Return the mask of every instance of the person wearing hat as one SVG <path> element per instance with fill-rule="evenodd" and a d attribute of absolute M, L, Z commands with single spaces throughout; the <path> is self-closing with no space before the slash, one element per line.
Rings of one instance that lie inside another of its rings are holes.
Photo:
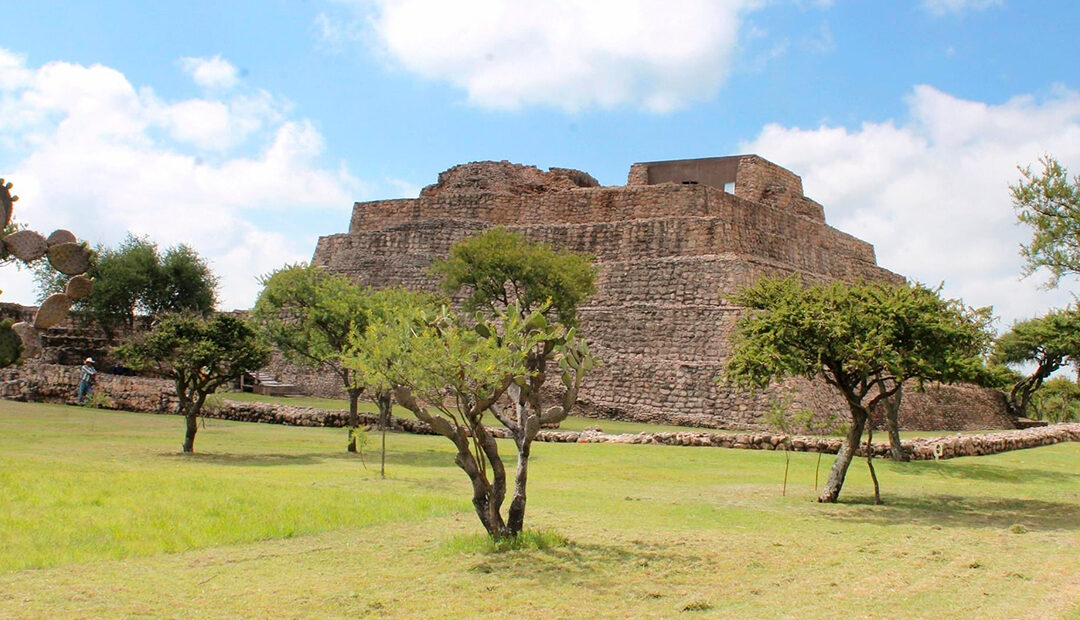
<path fill-rule="evenodd" d="M 94 360 L 89 357 L 84 360 L 84 363 L 80 370 L 80 381 L 78 387 L 78 404 L 82 405 L 91 392 L 94 380 L 97 372 L 94 366 Z"/>

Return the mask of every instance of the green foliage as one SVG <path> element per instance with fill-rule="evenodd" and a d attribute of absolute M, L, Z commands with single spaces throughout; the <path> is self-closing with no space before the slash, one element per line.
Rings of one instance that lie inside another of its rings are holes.
<path fill-rule="evenodd" d="M 495 539 L 487 535 L 465 534 L 454 536 L 445 544 L 444 549 L 448 552 L 458 554 L 498 554 L 514 551 L 532 550 L 539 551 L 544 551 L 566 547 L 570 544 L 566 537 L 552 530 L 525 530 L 514 536 Z"/>
<path fill-rule="evenodd" d="M 470 293 L 465 306 L 468 310 L 486 309 L 494 312 L 516 302 L 525 314 L 541 308 L 547 316 L 569 327 L 575 325 L 578 306 L 594 292 L 597 269 L 591 262 L 592 256 L 558 251 L 545 244 L 528 241 L 521 235 L 498 227 L 458 242 L 452 247 L 448 258 L 433 265 L 433 272 L 442 277 L 444 290 L 452 294 L 466 287 Z"/>
<path fill-rule="evenodd" d="M 1018 321 L 1005 333 L 1000 336 L 995 343 L 991 358 L 992 362 L 999 364 L 1021 364 L 1032 363 L 1038 366 L 1052 367 L 1050 371 L 1055 371 L 1072 358 L 1080 359 L 1080 308 L 1070 308 L 1063 310 L 1054 310 L 1042 317 Z"/>
<path fill-rule="evenodd" d="M 791 396 L 772 401 L 769 409 L 764 416 L 764 422 L 771 428 L 786 434 L 794 434 L 807 431 L 814 419 L 814 412 L 806 408 L 799 410 L 791 410 Z"/>
<path fill-rule="evenodd" d="M 1034 369 L 1029 376 L 1020 376 L 1013 382 L 1008 399 L 1010 410 L 1014 415 L 1021 416 L 1026 415 L 1028 405 L 1033 395 L 1051 375 L 1071 360 L 1080 360 L 1080 307 L 1061 310 L 1054 310 L 1042 317 L 1019 321 L 997 339 L 990 359 L 992 363 L 1000 365 L 1032 365 Z"/>
<path fill-rule="evenodd" d="M 510 304 L 503 315 L 498 333 L 485 325 L 479 329 L 465 322 L 446 307 L 407 307 L 394 314 L 373 320 L 363 336 L 358 336 L 349 365 L 357 369 L 361 377 L 381 377 L 380 384 L 392 387 L 396 400 L 437 433 L 449 439 L 457 449 L 456 463 L 472 481 L 474 507 L 488 534 L 496 539 L 520 533 L 520 526 L 507 526 L 500 511 L 506 492 L 506 473 L 494 438 L 484 425 L 484 416 L 511 387 L 518 388 L 533 374 L 527 364 L 529 352 L 562 331 L 561 326 L 549 327 L 540 310 L 524 315 L 515 304 Z M 527 429 L 516 427 L 515 437 L 532 437 L 540 428 L 540 415 L 517 419 L 528 423 Z"/>
<path fill-rule="evenodd" d="M 284 267 L 260 279 L 264 287 L 256 302 L 251 315 L 267 340 L 293 363 L 316 368 L 323 367 L 331 369 L 342 378 L 346 388 L 352 386 L 349 373 L 342 363 L 342 358 L 349 346 L 349 335 L 354 330 L 362 332 L 366 328 L 368 317 L 366 293 L 360 285 L 343 276 L 331 273 L 318 267 L 301 263 Z"/>
<path fill-rule="evenodd" d="M 1080 421 L 1080 385 L 1065 377 L 1058 376 L 1046 380 L 1041 387 L 1032 397 L 1031 406 L 1033 417 L 1055 423 Z"/>
<path fill-rule="evenodd" d="M 73 308 L 97 323 L 111 338 L 120 327 L 132 328 L 137 315 L 154 315 L 170 312 L 190 312 L 205 315 L 212 311 L 216 302 L 217 279 L 211 271 L 207 262 L 186 244 L 170 247 L 162 254 L 155 243 L 146 238 L 129 234 L 116 249 L 99 245 L 86 275 L 94 279 L 94 288 L 89 296 L 74 303 Z M 63 291 L 67 278 L 42 263 L 35 268 L 34 275 L 41 301 L 50 294 Z"/>
<path fill-rule="evenodd" d="M 96 409 L 115 409 L 116 407 L 112 399 L 105 393 L 94 389 L 86 398 L 83 406 Z"/>
<path fill-rule="evenodd" d="M 796 277 L 784 279 L 765 278 L 731 298 L 748 310 L 736 325 L 735 345 L 724 377 L 740 387 L 763 387 L 786 377 L 822 378 L 859 403 L 878 384 L 885 381 L 902 383 L 907 380 L 958 381 L 978 375 L 982 356 L 989 342 L 989 309 L 968 309 L 959 301 L 942 299 L 938 292 L 917 284 L 896 286 L 874 283 L 847 284 L 840 282 L 804 287 Z"/>
<path fill-rule="evenodd" d="M 805 287 L 795 276 L 785 279 L 765 278 L 734 296 L 733 301 L 748 310 L 737 322 L 733 351 L 728 361 L 725 378 L 738 387 L 761 388 L 787 377 L 822 378 L 845 397 L 852 421 L 819 501 L 836 502 L 849 465 L 874 405 L 894 396 L 908 380 L 952 382 L 971 379 L 983 371 L 982 357 L 989 343 L 990 309 L 971 310 L 958 301 L 942 299 L 938 292 L 914 283 L 897 286 L 875 283 L 831 283 Z M 878 496 L 875 476 L 875 501 Z"/>
<path fill-rule="evenodd" d="M 349 365 L 361 371 L 361 375 L 374 384 L 408 388 L 415 397 L 456 424 L 478 423 L 486 407 L 477 411 L 464 411 L 469 403 L 498 399 L 513 378 L 527 375 L 524 352 L 536 345 L 536 336 L 528 335 L 525 325 L 526 319 L 513 305 L 500 337 L 487 337 L 466 324 L 445 306 L 437 307 L 414 306 L 400 308 L 399 312 L 374 320 L 365 332 L 355 340 Z M 454 398 L 450 403 L 445 396 L 449 394 Z"/>
<path fill-rule="evenodd" d="M 113 349 L 113 354 L 130 366 L 137 369 L 152 369 L 160 375 L 174 379 L 181 414 L 188 418 L 188 432 L 184 447 L 185 452 L 192 452 L 195 432 L 194 418 L 199 414 L 208 394 L 239 377 L 245 371 L 261 368 L 268 363 L 270 352 L 244 320 L 228 314 L 216 314 L 208 318 L 195 315 L 173 315 L 164 315 L 149 331 L 132 335 L 125 344 Z"/>
<path fill-rule="evenodd" d="M 1019 221 L 1030 226 L 1033 230 L 1032 242 L 1021 246 L 1021 253 L 1026 261 L 1024 269 L 1025 275 L 1029 275 L 1041 267 L 1046 267 L 1052 276 L 1047 286 L 1056 287 L 1064 275 L 1080 273 L 1080 177 L 1075 177 L 1070 181 L 1067 172 L 1055 158 L 1048 155 L 1039 159 L 1043 169 L 1041 174 L 1034 173 L 1030 166 L 1020 169 L 1023 179 L 1015 185 L 1010 186 L 1014 207 Z"/>

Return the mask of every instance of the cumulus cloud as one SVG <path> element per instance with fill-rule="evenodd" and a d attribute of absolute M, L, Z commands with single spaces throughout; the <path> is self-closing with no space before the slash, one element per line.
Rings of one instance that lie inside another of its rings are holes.
<path fill-rule="evenodd" d="M 1064 306 L 1072 300 L 1066 290 L 1077 290 L 1075 282 L 1062 284 L 1063 290 L 1049 292 L 1038 288 L 1046 280 L 1037 274 L 1021 281 L 1018 245 L 1030 238 L 1030 231 L 1016 225 L 1008 185 L 1020 179 L 1016 165 L 1028 165 L 1049 152 L 1076 171 L 1080 171 L 1080 94 L 1060 88 L 1044 99 L 1024 95 L 999 104 L 964 100 L 926 85 L 914 88 L 907 100 L 909 116 L 904 122 L 865 123 L 857 129 L 829 126 L 807 129 L 768 124 L 753 141 L 742 144 L 744 152 L 755 152 L 802 175 L 805 193 L 824 204 L 831 224 L 875 244 L 880 265 L 933 286 L 944 281 L 946 293 L 974 305 L 993 305 L 1007 327 L 1013 319 L 1043 314 L 1049 306 Z"/>
<path fill-rule="evenodd" d="M 627 104 L 663 113 L 714 95 L 728 74 L 737 43 L 741 15 L 761 4 L 758 0 L 685 0 L 674 5 L 664 0 L 552 0 L 540 3 L 526 0 L 464 0 L 456 3 L 437 0 L 354 0 L 369 11 L 370 22 L 381 49 L 390 61 L 426 78 L 444 80 L 466 91 L 470 103 L 487 108 L 512 109 L 535 103 L 571 111 L 592 107 L 607 108 Z M 317 25 L 330 41 L 338 40 L 340 32 L 322 15 Z"/>
<path fill-rule="evenodd" d="M 179 64 L 184 71 L 190 75 L 196 84 L 208 88 L 231 89 L 238 83 L 238 72 L 235 66 L 223 59 L 218 54 L 211 58 L 199 57 L 184 57 L 179 60 Z"/>
<path fill-rule="evenodd" d="M 163 101 L 149 88 L 137 88 L 121 73 L 106 66 L 53 62 L 38 67 L 4 64 L 11 54 L 0 50 L 0 71 L 16 72 L 20 79 L 0 82 L 0 140 L 20 147 L 0 159 L 5 177 L 14 180 L 20 199 L 17 217 L 44 233 L 64 227 L 95 243 L 116 244 L 127 231 L 148 236 L 164 246 L 186 242 L 207 258 L 222 281 L 222 308 L 249 307 L 258 291 L 257 276 L 290 261 L 309 259 L 314 239 L 298 238 L 295 230 L 274 230 L 259 222 L 275 219 L 300 221 L 320 213 L 340 215 L 348 210 L 361 185 L 343 165 L 331 170 L 320 165 L 325 141 L 310 121 L 290 117 L 288 107 L 261 90 L 222 98 Z M 28 273 L 4 269 L 3 300 L 29 303 L 34 298 Z"/>
<path fill-rule="evenodd" d="M 935 15 L 957 14 L 972 10 L 982 10 L 1003 4 L 1002 0 L 923 0 L 923 4 L 924 9 Z"/>

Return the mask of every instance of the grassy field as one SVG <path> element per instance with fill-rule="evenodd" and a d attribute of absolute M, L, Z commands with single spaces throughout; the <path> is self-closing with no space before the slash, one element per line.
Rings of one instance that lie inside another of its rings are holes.
<path fill-rule="evenodd" d="M 180 418 L 0 401 L 0 617 L 363 617 L 928 617 L 1080 618 L 1080 444 L 1067 444 L 982 458 L 900 464 L 877 461 L 886 505 L 872 506 L 865 465 L 854 465 L 839 506 L 812 502 L 816 454 L 793 454 L 788 495 L 779 496 L 784 459 L 780 453 L 658 446 L 539 444 L 534 447 L 527 526 L 546 532 L 547 547 L 497 553 L 486 550 L 470 505 L 468 479 L 453 466 L 449 442 L 439 437 L 391 435 L 387 479 L 379 480 L 371 447 L 366 464 L 342 451 L 342 429 L 304 428 L 208 421 L 196 440 L 196 455 L 181 456 L 182 422 Z M 508 458 L 512 444 L 500 444 Z"/>

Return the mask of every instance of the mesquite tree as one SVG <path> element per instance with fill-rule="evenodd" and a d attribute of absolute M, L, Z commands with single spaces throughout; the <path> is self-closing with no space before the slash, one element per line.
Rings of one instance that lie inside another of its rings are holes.
<path fill-rule="evenodd" d="M 197 429 L 197 420 L 208 394 L 238 378 L 243 372 L 260 368 L 269 362 L 269 349 L 260 341 L 255 332 L 245 321 L 227 314 L 216 314 L 209 318 L 193 315 L 165 315 L 149 331 L 133 335 L 126 343 L 114 349 L 113 353 L 133 368 L 154 370 L 160 375 L 173 379 L 179 403 L 178 410 L 185 418 L 186 428 L 183 452 L 192 453 Z"/>
<path fill-rule="evenodd" d="M 724 376 L 737 386 L 763 388 L 786 377 L 820 378 L 841 393 L 852 417 L 842 446 L 818 501 L 836 502 L 850 463 L 859 444 L 872 408 L 895 394 L 907 380 L 950 382 L 970 378 L 981 371 L 981 357 L 988 344 L 989 309 L 968 309 L 958 301 L 942 299 L 936 292 L 919 285 L 892 286 L 878 283 L 833 283 L 804 287 L 796 277 L 784 279 L 764 278 L 731 298 L 747 310 L 737 322 L 733 350 Z"/>
<path fill-rule="evenodd" d="M 364 365 L 355 361 L 357 350 L 361 351 L 374 344 L 367 342 L 367 338 L 377 332 L 366 328 L 358 330 L 355 325 L 349 336 L 350 346 L 341 363 L 353 372 L 351 380 L 354 387 L 363 391 L 374 403 L 378 409 L 381 440 L 380 475 L 385 477 L 386 445 L 386 431 L 390 424 L 394 397 L 394 387 L 385 374 L 366 370 Z M 395 287 L 367 291 L 365 303 L 369 321 L 382 325 L 400 320 L 412 321 L 419 311 L 439 307 L 434 297 L 427 293 Z"/>
<path fill-rule="evenodd" d="M 260 279 L 264 287 L 257 300 L 252 315 L 262 334 L 286 359 L 295 364 L 333 372 L 340 380 L 349 400 L 349 429 L 347 451 L 357 452 L 358 400 L 364 389 L 355 378 L 355 371 L 343 362 L 350 345 L 350 332 L 364 330 L 368 320 L 368 290 L 346 277 L 331 273 L 314 265 L 296 264 L 286 266 Z"/>
<path fill-rule="evenodd" d="M 498 334 L 501 314 L 516 305 L 523 314 L 538 313 L 549 323 L 560 328 L 550 332 L 550 337 L 540 339 L 526 353 L 526 366 L 529 372 L 524 381 L 509 389 L 509 407 L 493 404 L 491 410 L 512 433 L 518 452 L 515 491 L 511 507 L 510 530 L 520 531 L 526 504 L 525 490 L 531 446 L 541 424 L 556 424 L 566 418 L 575 402 L 582 378 L 595 364 L 584 341 L 576 331 L 578 307 L 595 291 L 596 268 L 588 255 L 556 250 L 545 244 L 531 242 L 520 235 L 501 228 L 494 228 L 459 242 L 451 247 L 448 259 L 434 263 L 433 271 L 443 277 L 442 287 L 448 294 L 466 292 L 465 308 L 477 311 L 477 324 L 492 334 Z M 549 374 L 549 365 L 557 359 L 563 384 L 556 404 L 544 403 L 545 395 L 555 392 L 543 389 Z M 581 360 L 577 369 L 569 365 L 575 360 Z"/>
<path fill-rule="evenodd" d="M 587 355 L 581 342 L 558 325 L 551 325 L 538 310 L 524 315 L 514 303 L 500 316 L 498 334 L 488 324 L 470 325 L 445 308 L 406 307 L 396 314 L 373 320 L 354 350 L 352 363 L 364 377 L 379 377 L 393 388 L 396 401 L 453 443 L 457 449 L 455 462 L 468 476 L 472 484 L 474 510 L 489 535 L 497 539 L 520 534 L 524 519 L 526 475 L 515 476 L 514 500 L 505 518 L 501 510 L 507 493 L 507 475 L 493 434 L 483 423 L 484 414 L 510 391 L 519 391 L 532 374 L 527 365 L 527 352 L 547 340 L 563 339 L 555 359 L 568 370 L 564 373 L 574 399 L 584 374 L 583 362 Z M 524 436 L 534 437 L 543 419 L 514 408 L 513 412 L 498 408 L 500 420 L 514 432 L 515 425 Z"/>
<path fill-rule="evenodd" d="M 1031 243 L 1021 245 L 1021 254 L 1026 260 L 1024 274 L 1029 275 L 1043 266 L 1051 273 L 1050 287 L 1057 286 L 1063 276 L 1080 274 L 1080 177 L 1069 178 L 1066 169 L 1053 157 L 1045 156 L 1039 159 L 1043 169 L 1041 174 L 1033 172 L 1030 166 L 1020 169 L 1023 179 L 1015 185 L 1010 186 L 1014 207 L 1019 221 L 1031 227 L 1033 234 Z"/>
<path fill-rule="evenodd" d="M 1055 310 L 1042 317 L 1019 321 L 996 340 L 990 362 L 1004 365 L 1033 366 L 1030 375 L 1020 375 L 1010 388 L 1006 400 L 1009 413 L 1016 417 L 1025 417 L 1030 400 L 1047 378 L 1070 361 L 1080 360 L 1080 309 L 1072 308 L 1064 310 Z"/>

